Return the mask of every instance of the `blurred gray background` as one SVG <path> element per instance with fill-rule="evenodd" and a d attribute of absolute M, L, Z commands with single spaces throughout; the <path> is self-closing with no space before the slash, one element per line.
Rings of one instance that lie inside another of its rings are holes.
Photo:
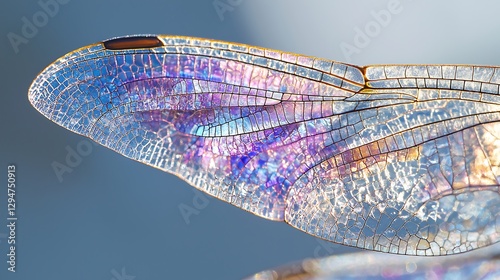
<path fill-rule="evenodd" d="M 127 159 L 105 148 L 91 145 L 89 141 L 50 122 L 32 108 L 27 99 L 27 88 L 40 70 L 59 57 L 77 48 L 115 36 L 146 33 L 194 36 L 244 43 L 362 65 L 400 63 L 410 64 L 435 63 L 500 65 L 498 32 L 500 28 L 499 3 L 494 1 L 414 1 L 407 0 L 321 1 L 212 0 L 206 1 L 116 1 L 39 0 L 33 1 L 3 1 L 0 5 L 0 43 L 1 75 L 0 112 L 1 116 L 0 175 L 0 279 L 110 279 L 114 280 L 175 279 L 238 279 L 264 269 L 307 258 L 358 251 L 352 248 L 322 242 L 283 223 L 267 221 L 230 205 L 202 195 L 174 176 Z M 7 272 L 7 189 L 7 164 L 17 165 L 17 273 Z M 92 147 L 60 180 L 51 165 L 56 162 L 66 165 L 68 151 Z M 191 207 L 197 211 L 187 222 L 180 213 L 179 207 Z"/>

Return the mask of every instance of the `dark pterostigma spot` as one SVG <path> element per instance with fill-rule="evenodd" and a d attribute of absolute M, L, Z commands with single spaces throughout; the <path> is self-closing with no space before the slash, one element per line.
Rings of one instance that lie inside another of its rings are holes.
<path fill-rule="evenodd" d="M 112 39 L 103 42 L 105 48 L 111 50 L 135 49 L 142 48 L 150 48 L 163 46 L 163 43 L 155 36 L 138 36 L 134 37 L 124 37 Z"/>

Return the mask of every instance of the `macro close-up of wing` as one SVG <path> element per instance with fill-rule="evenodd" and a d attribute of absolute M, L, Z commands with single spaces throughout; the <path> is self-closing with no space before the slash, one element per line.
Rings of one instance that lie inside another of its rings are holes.
<path fill-rule="evenodd" d="M 307 233 L 336 243 L 377 251 L 408 255 L 445 255 L 465 252 L 498 242 L 500 238 L 500 68 L 468 65 L 380 65 L 360 67 L 333 61 L 233 43 L 188 37 L 147 35 L 113 39 L 78 49 L 58 59 L 41 72 L 30 87 L 28 99 L 39 112 L 57 124 L 86 137 L 127 157 L 178 176 L 196 188 L 240 208 L 267 219 L 285 222 Z"/>

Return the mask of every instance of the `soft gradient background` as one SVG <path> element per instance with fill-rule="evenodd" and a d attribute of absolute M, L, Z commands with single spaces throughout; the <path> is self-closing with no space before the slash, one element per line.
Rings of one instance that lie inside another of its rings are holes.
<path fill-rule="evenodd" d="M 283 223 L 272 222 L 254 216 L 228 204 L 209 198 L 206 206 L 186 224 L 179 211 L 180 204 L 194 206 L 195 190 L 174 176 L 129 160 L 105 148 L 96 146 L 71 173 L 64 173 L 62 183 L 58 180 L 51 165 L 55 161 L 64 163 L 68 150 L 87 143 L 85 139 L 51 123 L 32 108 L 27 99 L 27 89 L 37 73 L 58 57 L 79 47 L 112 37 L 140 33 L 175 34 L 210 38 L 244 43 L 363 65 L 397 63 L 444 63 L 500 65 L 500 40 L 498 34 L 500 28 L 499 3 L 494 1 L 397 1 L 401 10 L 379 29 L 373 29 L 368 43 L 359 48 L 359 52 L 347 57 L 340 47 L 344 43 L 355 46 L 356 27 L 363 31 L 374 19 L 374 14 L 387 9 L 388 0 L 341 1 L 239 0 L 178 1 L 69 0 L 30 38 L 15 51 L 7 36 L 10 31 L 22 36 L 23 16 L 32 22 L 33 16 L 43 10 L 37 1 L 3 1 L 0 5 L 0 43 L 1 75 L 0 112 L 1 116 L 0 177 L 0 279 L 96 279 L 133 280 L 122 276 L 122 269 L 136 280 L 153 279 L 238 279 L 267 268 L 306 258 L 358 250 L 336 245 L 328 245 Z M 17 273 L 7 273 L 6 182 L 7 164 L 17 165 Z M 221 14 L 215 8 L 225 4 L 228 9 Z"/>

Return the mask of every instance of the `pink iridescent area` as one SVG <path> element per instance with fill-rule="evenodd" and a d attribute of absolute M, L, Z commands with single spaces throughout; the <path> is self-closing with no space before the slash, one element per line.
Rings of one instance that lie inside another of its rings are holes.
<path fill-rule="evenodd" d="M 49 65 L 35 80 L 30 89 L 29 98 L 34 107 L 51 120 L 70 130 L 83 135 L 130 158 L 177 175 L 195 187 L 229 203 L 268 219 L 284 221 L 306 232 L 337 243 L 379 251 L 411 255 L 444 255 L 468 251 L 497 242 L 500 238 L 500 98 L 499 93 L 500 69 L 495 67 L 432 65 L 388 65 L 359 67 L 326 60 L 236 44 L 194 38 L 157 36 L 161 45 L 110 50 L 100 43 L 72 52 Z"/>

